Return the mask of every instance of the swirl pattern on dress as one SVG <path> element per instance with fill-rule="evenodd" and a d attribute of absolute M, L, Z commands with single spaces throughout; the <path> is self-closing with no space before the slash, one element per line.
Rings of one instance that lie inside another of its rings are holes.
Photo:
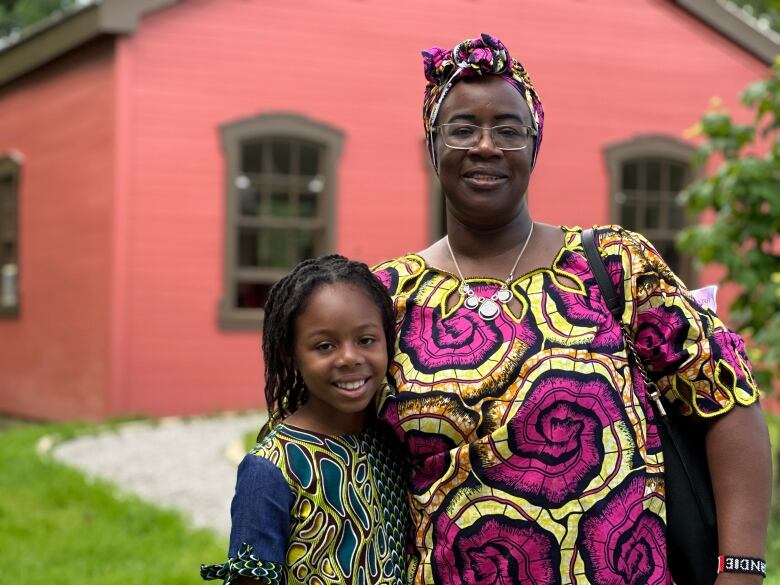
<path fill-rule="evenodd" d="M 420 372 L 431 373 L 450 368 L 466 370 L 477 368 L 489 361 L 502 363 L 506 355 L 514 349 L 506 341 L 511 340 L 529 348 L 536 344 L 541 337 L 528 318 L 518 323 L 505 314 L 493 321 L 486 322 L 473 310 L 461 305 L 454 308 L 449 314 L 445 314 L 442 304 L 437 306 L 421 306 L 416 304 L 408 305 L 398 345 L 414 362 L 415 369 Z M 499 288 L 499 284 L 489 285 L 476 285 L 472 288 L 476 294 L 489 297 Z"/>
<path fill-rule="evenodd" d="M 587 569 L 586 574 L 593 574 L 592 583 L 602 585 L 672 585 L 670 575 L 664 569 L 666 559 L 665 530 L 664 519 L 657 513 L 661 508 L 661 499 L 657 494 L 651 493 L 645 497 L 646 483 L 641 476 L 628 480 L 604 500 L 592 508 L 582 519 L 579 546 Z"/>
<path fill-rule="evenodd" d="M 457 276 L 428 265 L 420 256 L 408 255 L 375 268 L 384 282 L 390 275 L 399 336 L 390 371 L 397 392 L 384 398 L 378 411 L 405 447 L 411 470 L 409 500 L 414 532 L 411 566 L 414 584 L 466 582 L 481 583 L 667 583 L 664 493 L 662 478 L 664 463 L 654 416 L 640 378 L 629 367 L 620 327 L 606 307 L 581 247 L 581 228 L 562 228 L 562 245 L 551 266 L 525 273 L 509 284 L 514 298 L 488 323 L 463 305 Z M 595 229 L 609 275 L 626 302 L 624 318 L 634 332 L 639 351 L 662 393 L 689 413 L 704 417 L 719 415 L 738 405 L 752 405 L 758 395 L 741 341 L 710 310 L 700 307 L 646 240 L 615 225 Z M 501 283 L 491 278 L 470 278 L 469 285 L 477 294 L 490 296 Z"/>
<path fill-rule="evenodd" d="M 439 583 L 450 585 L 516 583 L 539 585 L 553 585 L 561 582 L 559 572 L 559 554 L 555 537 L 534 522 L 512 519 L 497 515 L 480 517 L 477 521 L 462 528 L 447 516 L 441 514 L 436 523 L 435 539 L 448 544 L 437 548 L 437 556 L 435 567 Z"/>
<path fill-rule="evenodd" d="M 571 372 L 567 375 L 549 374 L 536 380 L 524 399 L 522 406 L 506 425 L 506 441 L 499 440 L 504 434 L 496 433 L 493 441 L 476 443 L 472 452 L 474 473 L 486 483 L 516 494 L 539 506 L 559 506 L 589 491 L 602 491 L 604 480 L 615 475 L 631 451 L 620 448 L 621 443 L 630 438 L 622 407 L 607 380 L 602 377 Z M 612 464 L 605 466 L 605 458 L 608 453 Z M 491 454 L 485 451 L 492 447 Z"/>

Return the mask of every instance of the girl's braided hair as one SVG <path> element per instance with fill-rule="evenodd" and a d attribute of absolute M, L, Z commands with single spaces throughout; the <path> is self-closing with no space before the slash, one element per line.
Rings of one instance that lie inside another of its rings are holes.
<path fill-rule="evenodd" d="M 262 344 L 265 366 L 265 394 L 271 424 L 290 415 L 308 400 L 307 390 L 299 373 L 294 366 L 294 336 L 295 320 L 303 311 L 310 297 L 320 286 L 340 282 L 348 283 L 363 291 L 380 311 L 387 348 L 389 364 L 394 353 L 395 337 L 394 314 L 391 300 L 385 288 L 364 263 L 350 260 L 340 255 L 328 255 L 313 259 L 304 260 L 272 287 L 265 308 Z"/>

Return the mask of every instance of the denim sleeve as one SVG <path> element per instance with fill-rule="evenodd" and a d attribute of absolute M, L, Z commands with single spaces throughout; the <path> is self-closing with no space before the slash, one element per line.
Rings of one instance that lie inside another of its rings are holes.
<path fill-rule="evenodd" d="M 234 558 L 242 545 L 246 544 L 251 546 L 255 556 L 267 562 L 284 564 L 290 532 L 290 512 L 294 499 L 293 492 L 278 467 L 268 460 L 249 453 L 244 458 L 238 468 L 235 494 L 231 506 L 232 527 L 230 536 L 229 557 Z"/>

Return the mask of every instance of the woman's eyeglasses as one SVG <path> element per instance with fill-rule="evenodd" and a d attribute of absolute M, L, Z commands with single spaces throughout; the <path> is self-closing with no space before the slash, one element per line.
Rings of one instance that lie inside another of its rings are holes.
<path fill-rule="evenodd" d="M 485 127 L 469 124 L 439 124 L 432 129 L 439 133 L 447 147 L 455 149 L 470 149 L 476 147 L 482 139 L 484 131 L 489 130 L 492 141 L 495 147 L 505 151 L 521 150 L 529 146 L 529 139 L 537 135 L 534 128 L 524 125 L 502 125 L 490 127 Z"/>

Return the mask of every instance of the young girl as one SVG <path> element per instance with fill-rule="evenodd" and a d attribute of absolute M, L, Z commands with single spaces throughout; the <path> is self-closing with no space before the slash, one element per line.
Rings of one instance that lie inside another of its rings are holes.
<path fill-rule="evenodd" d="M 205 580 L 224 579 L 225 585 L 246 583 L 327 585 L 334 584 L 403 584 L 405 567 L 404 551 L 407 516 L 403 472 L 389 438 L 374 425 L 373 406 L 376 393 L 385 380 L 394 345 L 393 310 L 385 289 L 364 264 L 333 255 L 303 262 L 273 287 L 265 307 L 263 342 L 267 402 L 271 417 L 257 445 L 240 464 L 231 512 L 232 522 L 228 560 L 224 565 L 201 566 L 201 575 Z"/>

